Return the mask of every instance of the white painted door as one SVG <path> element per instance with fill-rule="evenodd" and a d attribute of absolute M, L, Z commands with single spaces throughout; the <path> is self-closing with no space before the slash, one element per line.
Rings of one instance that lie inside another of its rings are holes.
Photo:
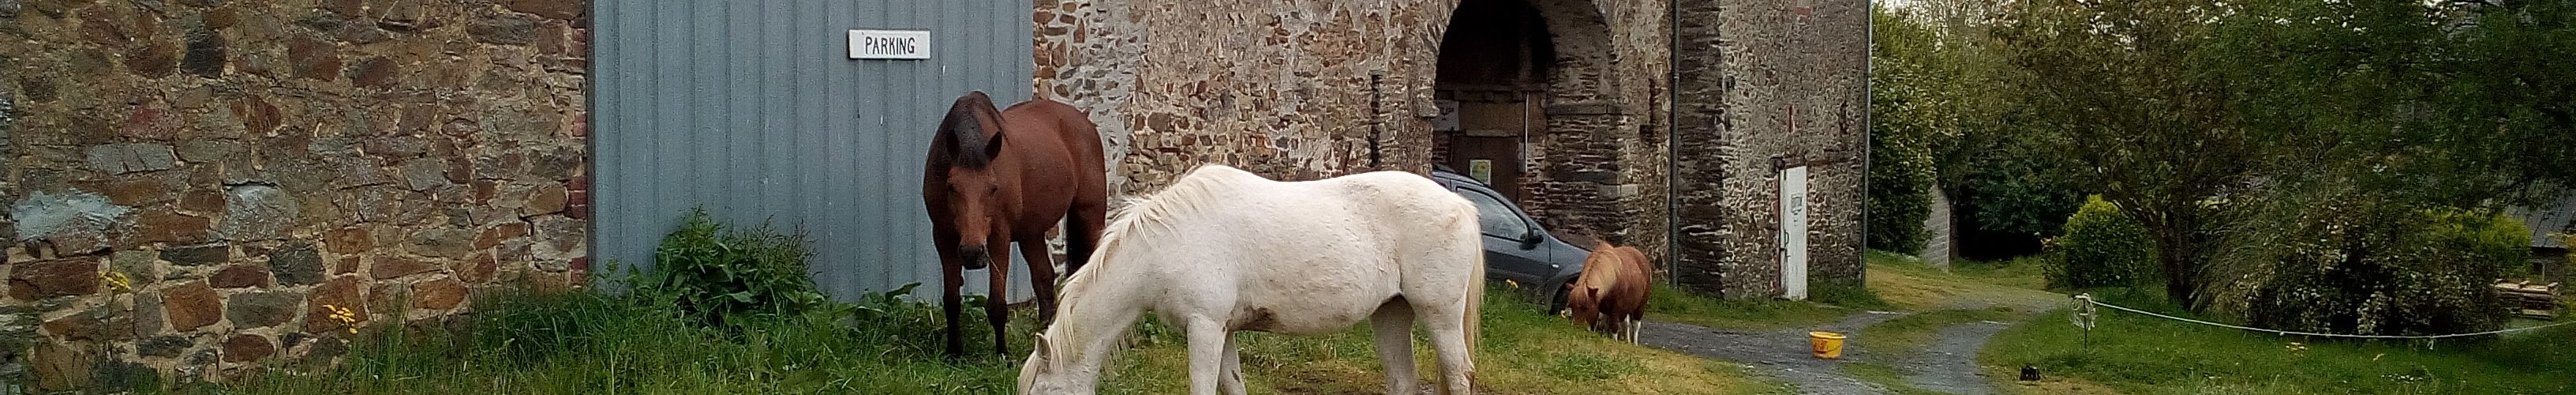
<path fill-rule="evenodd" d="M 1779 195 L 1781 211 L 1781 279 L 1785 298 L 1796 300 L 1807 299 L 1808 250 L 1807 246 L 1808 224 L 1808 182 L 1807 169 L 1801 166 L 1783 170 L 1780 179 L 1781 190 Z"/>

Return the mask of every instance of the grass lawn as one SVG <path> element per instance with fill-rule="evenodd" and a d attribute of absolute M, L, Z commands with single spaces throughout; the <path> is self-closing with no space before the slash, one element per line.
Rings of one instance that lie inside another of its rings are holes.
<path fill-rule="evenodd" d="M 2065 296 L 2040 290 L 2045 286 L 2037 259 L 2026 258 L 1993 262 L 1986 262 L 1962 259 L 1954 260 L 1950 271 L 1932 267 L 1914 257 L 1870 249 L 1866 256 L 1868 261 L 1867 280 L 1869 290 L 1896 308 L 1911 311 L 1931 311 L 2000 303 L 2011 304 L 2038 304 L 2063 303 Z"/>
<path fill-rule="evenodd" d="M 2088 346 L 2063 311 L 2020 324 L 2001 333 L 1983 350 L 1980 361 L 2005 390 L 2031 394 L 2108 393 L 2151 394 L 2520 394 L 2576 393 L 2576 340 L 2576 325 L 2513 334 L 2502 338 L 2440 341 L 2427 351 L 2421 342 L 2366 342 L 2288 337 L 2177 322 L 2104 309 Z M 2113 303 L 2172 314 L 2179 309 L 2156 302 L 2155 294 L 2114 293 L 2100 294 Z M 2049 379 L 2031 386 L 2011 382 L 2019 366 L 2036 365 Z"/>
<path fill-rule="evenodd" d="M 285 364 L 221 385 L 181 386 L 180 393 L 332 394 L 357 393 L 634 393 L 657 394 L 749 393 L 986 394 L 1009 393 L 1036 326 L 1033 317 L 1020 316 L 1013 326 L 1011 357 L 981 356 L 954 362 L 938 357 L 936 312 L 926 306 L 875 307 L 878 315 L 852 326 L 846 319 L 768 319 L 734 332 L 684 326 L 666 309 L 589 293 L 493 300 L 460 330 L 403 331 L 380 329 L 362 334 L 343 366 L 323 371 Z M 1778 393 L 1783 385 L 1754 377 L 1741 366 L 1608 340 L 1496 290 L 1485 308 L 1479 359 L 1479 387 L 1491 393 L 1522 394 L 1624 393 L 1629 394 L 1723 394 Z M 1380 393 L 1383 377 L 1365 324 L 1339 334 L 1304 337 L 1249 333 L 1238 336 L 1253 393 Z M 1101 387 L 1106 394 L 1157 394 L 1186 392 L 1186 358 L 1180 335 L 1149 320 L 1141 326 L 1134 347 L 1114 359 Z M 1426 342 L 1417 341 L 1417 361 L 1426 376 L 1436 371 Z M 969 349 L 990 350 L 989 331 L 969 330 Z"/>

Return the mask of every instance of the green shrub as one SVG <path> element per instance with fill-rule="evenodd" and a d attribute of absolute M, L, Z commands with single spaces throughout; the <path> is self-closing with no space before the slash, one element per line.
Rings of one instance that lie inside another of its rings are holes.
<path fill-rule="evenodd" d="M 2325 214 L 2283 240 L 2269 278 L 2257 290 L 2247 318 L 2259 325 L 2278 329 L 2355 334 L 2407 335 L 2470 332 L 2498 328 L 2505 318 L 2503 302 L 2488 289 L 2490 282 L 2521 266 L 2527 254 L 2530 233 L 2519 221 L 2487 212 L 2446 209 L 2424 210 L 2356 203 L 2322 208 Z"/>
<path fill-rule="evenodd" d="M 2112 286 L 2130 286 L 2153 280 L 2157 272 L 2154 244 L 2147 230 L 2132 218 L 2121 212 L 2116 206 L 2093 195 L 2064 223 L 2064 235 L 2046 240 L 2044 249 L 2046 260 L 2045 276 L 2050 288 L 2082 288 Z"/>
<path fill-rule="evenodd" d="M 683 316 L 698 323 L 718 326 L 748 316 L 786 317 L 833 307 L 829 299 L 816 288 L 806 260 L 812 255 L 805 248 L 807 241 L 802 233 L 782 234 L 768 227 L 729 230 L 712 219 L 703 209 L 694 209 L 686 215 L 680 228 L 667 236 L 655 251 L 655 266 L 634 280 L 635 293 L 640 297 L 666 300 L 676 304 Z"/>

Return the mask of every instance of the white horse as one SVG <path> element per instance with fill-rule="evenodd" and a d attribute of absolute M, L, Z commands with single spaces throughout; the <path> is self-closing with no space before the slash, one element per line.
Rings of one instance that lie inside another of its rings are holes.
<path fill-rule="evenodd" d="M 1476 212 L 1469 202 L 1420 175 L 1401 172 L 1376 172 L 1308 182 L 1278 182 L 1231 167 L 1213 165 L 1196 168 L 1169 187 L 1114 214 L 1093 261 L 1066 282 L 1055 322 L 1039 334 L 1017 382 L 1020 394 L 1091 394 L 1107 358 L 1146 308 L 1186 333 L 1192 394 L 1245 393 L 1233 331 L 1244 330 L 1291 334 L 1319 334 L 1340 331 L 1366 318 L 1372 322 L 1390 393 L 1413 393 L 1418 379 L 1412 357 L 1412 323 L 1422 322 L 1438 355 L 1444 394 L 1472 394 L 1473 352 L 1483 291 L 1484 268 Z"/>

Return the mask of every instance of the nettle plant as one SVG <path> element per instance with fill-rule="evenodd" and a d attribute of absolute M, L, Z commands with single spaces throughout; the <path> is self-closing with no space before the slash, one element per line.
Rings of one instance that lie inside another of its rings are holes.
<path fill-rule="evenodd" d="M 635 291 L 674 302 L 683 315 L 699 323 L 720 326 L 753 317 L 790 317 L 835 307 L 828 297 L 817 289 L 808 266 L 807 238 L 802 231 L 782 233 L 765 225 L 754 228 L 730 229 L 711 218 L 703 209 L 693 209 L 683 217 L 681 227 L 664 238 L 655 253 L 655 267 L 635 278 Z"/>

